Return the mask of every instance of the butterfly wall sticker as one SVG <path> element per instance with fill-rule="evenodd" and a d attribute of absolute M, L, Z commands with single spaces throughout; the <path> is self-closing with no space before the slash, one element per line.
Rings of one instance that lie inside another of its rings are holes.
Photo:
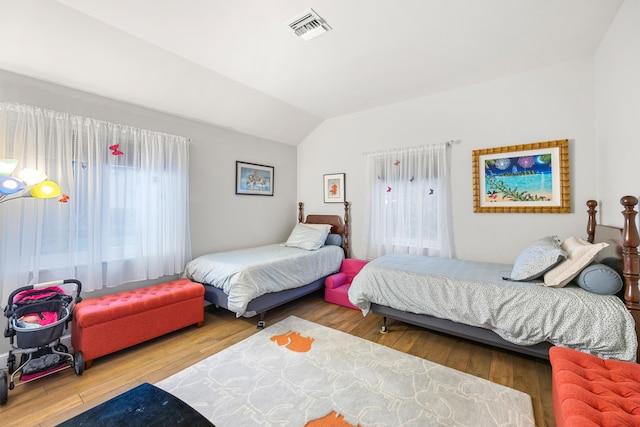
<path fill-rule="evenodd" d="M 63 193 L 61 198 L 58 201 L 61 203 L 67 203 L 69 199 L 69 197 L 68 195 Z"/>
<path fill-rule="evenodd" d="M 119 150 L 119 144 L 114 144 L 109 147 L 110 150 L 112 150 L 112 155 L 117 156 L 125 154 L 123 152 Z"/>

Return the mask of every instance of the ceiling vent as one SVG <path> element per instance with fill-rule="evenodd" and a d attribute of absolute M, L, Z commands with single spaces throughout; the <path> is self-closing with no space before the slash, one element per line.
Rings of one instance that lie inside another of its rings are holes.
<path fill-rule="evenodd" d="M 309 40 L 327 32 L 332 29 L 331 28 L 324 19 L 319 16 L 313 9 L 309 9 L 308 11 L 294 18 L 288 22 L 288 25 L 297 35 L 305 40 Z"/>

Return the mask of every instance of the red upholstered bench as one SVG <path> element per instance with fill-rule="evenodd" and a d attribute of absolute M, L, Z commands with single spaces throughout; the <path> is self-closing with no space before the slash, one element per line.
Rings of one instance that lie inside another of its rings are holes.
<path fill-rule="evenodd" d="M 349 302 L 348 295 L 348 291 L 351 285 L 353 279 L 360 271 L 368 261 L 355 259 L 343 259 L 339 272 L 330 276 L 325 279 L 325 301 L 335 304 L 358 310 L 360 309 Z"/>
<path fill-rule="evenodd" d="M 190 325 L 202 326 L 204 319 L 204 285 L 184 279 L 108 295 L 97 298 L 86 298 L 76 305 L 72 320 L 71 340 L 74 351 L 81 351 L 85 361 L 85 367 L 89 368 L 95 358 L 129 347 Z"/>
<path fill-rule="evenodd" d="M 558 427 L 569 426 L 640 426 L 640 365 L 630 362 L 611 360 L 605 360 L 595 356 L 571 349 L 560 347 L 552 347 L 549 353 L 552 370 L 552 393 L 555 418 Z"/>

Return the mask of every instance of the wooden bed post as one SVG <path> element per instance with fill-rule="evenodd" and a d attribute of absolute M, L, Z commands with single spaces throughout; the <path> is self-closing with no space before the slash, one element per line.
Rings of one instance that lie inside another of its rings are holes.
<path fill-rule="evenodd" d="M 298 216 L 298 223 L 302 223 L 303 221 L 303 202 L 299 202 L 298 205 L 298 211 L 299 209 Z"/>
<path fill-rule="evenodd" d="M 640 241 L 636 224 L 635 219 L 637 213 L 635 207 L 638 203 L 638 199 L 633 196 L 625 196 L 621 198 L 620 202 L 624 207 L 624 226 L 622 232 L 622 240 L 623 274 L 625 285 L 625 291 L 624 295 L 626 307 L 630 310 L 636 321 L 636 328 L 640 328 L 640 290 L 638 286 L 640 275 L 640 258 L 638 252 L 638 248 Z"/>
<path fill-rule="evenodd" d="M 349 207 L 349 202 L 345 201 L 344 204 L 344 243 L 343 245 L 345 254 L 345 258 L 349 258 L 350 254 L 349 245 L 349 211 L 348 213 Z"/>
<path fill-rule="evenodd" d="M 596 216 L 597 210 L 595 209 L 597 205 L 597 201 L 593 200 L 588 200 L 587 203 L 588 209 L 587 214 L 588 212 L 587 233 L 588 239 L 587 239 L 589 243 L 593 243 L 595 235 L 596 227 Z"/>

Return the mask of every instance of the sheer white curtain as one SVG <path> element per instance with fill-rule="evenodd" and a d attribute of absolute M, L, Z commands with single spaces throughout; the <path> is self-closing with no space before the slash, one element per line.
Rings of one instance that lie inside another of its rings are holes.
<path fill-rule="evenodd" d="M 403 148 L 364 154 L 368 157 L 368 180 L 369 178 L 367 233 L 367 258 L 373 258 L 390 253 L 403 253 L 427 255 L 448 258 L 453 256 L 452 230 L 449 211 L 450 199 L 450 143 Z"/>
<path fill-rule="evenodd" d="M 63 194 L 59 199 L 38 200 L 23 198 L 0 204 L 0 231 L 2 239 L 0 250 L 0 282 L 4 301 L 12 290 L 21 286 L 57 279 L 76 278 L 82 282 L 83 290 L 94 290 L 130 282 L 180 273 L 191 256 L 189 226 L 188 142 L 186 138 L 135 128 L 14 103 L 0 103 L 0 158 L 13 158 L 19 161 L 18 168 L 33 167 L 44 172 L 59 185 Z"/>

